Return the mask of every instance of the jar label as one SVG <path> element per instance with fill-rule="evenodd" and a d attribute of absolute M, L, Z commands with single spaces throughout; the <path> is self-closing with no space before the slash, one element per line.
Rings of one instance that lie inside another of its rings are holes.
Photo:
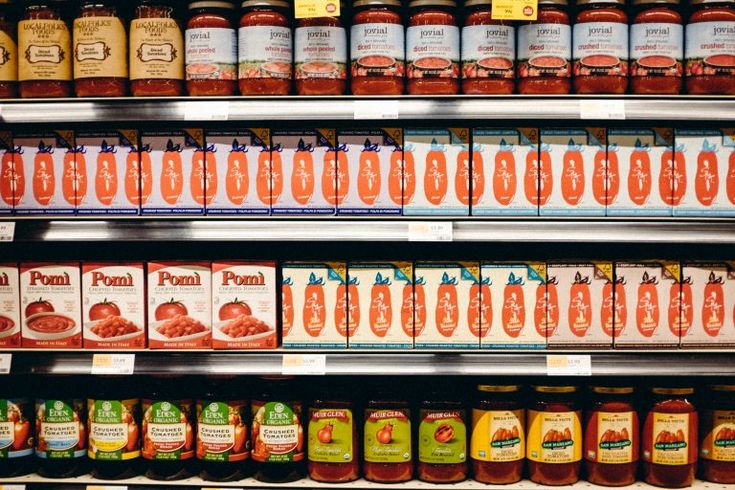
<path fill-rule="evenodd" d="M 0 81 L 16 81 L 18 77 L 18 49 L 15 41 L 5 31 L 0 31 Z"/>
<path fill-rule="evenodd" d="M 473 409 L 472 418 L 471 458 L 476 460 L 492 462 L 509 462 L 521 460 L 525 458 L 525 411 L 521 409 L 517 410 L 483 410 Z"/>
<path fill-rule="evenodd" d="M 120 18 L 108 16 L 106 17 L 81 17 L 74 20 L 73 28 L 74 58 L 74 79 L 105 77 L 128 78 L 127 51 L 127 38 L 125 29 Z"/>
<path fill-rule="evenodd" d="M 183 460 L 192 458 L 194 454 L 194 441 L 192 424 L 194 406 L 190 400 L 173 402 L 163 401 L 152 402 L 145 400 L 143 404 L 144 413 L 143 418 L 143 449 L 142 454 L 145 459 L 154 460 Z"/>
<path fill-rule="evenodd" d="M 291 30 L 287 27 L 271 26 L 249 26 L 239 28 L 239 79 L 262 78 L 291 78 L 293 57 L 293 51 Z"/>
<path fill-rule="evenodd" d="M 610 22 L 588 22 L 573 25 L 573 44 L 574 76 L 600 75 L 607 76 L 627 76 L 628 70 L 627 62 L 629 45 L 628 38 L 628 25 L 624 23 Z"/>
<path fill-rule="evenodd" d="M 28 399 L 0 399 L 0 460 L 17 458 L 27 456 L 33 453 L 33 440 L 30 420 L 32 416 L 33 407 Z"/>
<path fill-rule="evenodd" d="M 89 442 L 87 454 L 89 458 L 104 461 L 120 461 L 133 459 L 140 456 L 139 437 L 139 429 L 134 418 L 139 410 L 139 400 L 132 399 L 130 400 L 88 400 Z"/>
<path fill-rule="evenodd" d="M 707 412 L 706 419 L 711 420 L 711 431 L 706 434 L 701 447 L 700 453 L 703 459 L 726 462 L 735 462 L 735 410 L 711 410 Z"/>
<path fill-rule="evenodd" d="M 133 19 L 130 28 L 130 80 L 163 79 L 184 80 L 184 47 L 183 36 L 178 24 L 174 19 L 164 18 Z"/>
<path fill-rule="evenodd" d="M 235 30 L 226 28 L 197 28 L 186 30 L 185 37 L 186 61 L 186 80 L 235 80 L 237 69 L 237 39 Z"/>
<path fill-rule="evenodd" d="M 86 439 L 83 414 L 85 409 L 83 400 L 36 400 L 36 410 L 37 424 L 41 428 L 37 435 L 36 456 L 45 459 L 65 459 L 80 458 L 86 455 L 85 447 Z"/>
<path fill-rule="evenodd" d="M 515 42 L 515 31 L 512 26 L 498 25 L 475 25 L 463 27 L 462 32 L 462 49 L 461 53 L 463 77 L 468 79 L 481 78 L 506 78 L 511 79 L 515 77 L 514 65 L 516 57 Z"/>
<path fill-rule="evenodd" d="M 303 428 L 301 418 L 301 404 L 288 404 L 281 402 L 273 402 L 253 401 L 252 406 L 253 421 L 252 426 L 252 459 L 259 462 L 282 463 L 301 461 L 304 457 L 303 448 Z"/>
<path fill-rule="evenodd" d="M 323 463 L 348 463 L 354 460 L 353 429 L 354 418 L 351 410 L 343 409 L 316 409 L 311 411 L 308 433 L 308 461 Z"/>
<path fill-rule="evenodd" d="M 351 26 L 351 76 L 372 76 L 403 77 L 405 73 L 405 34 L 403 25 L 386 23 L 364 23 Z"/>
<path fill-rule="evenodd" d="M 557 412 L 543 412 L 528 410 L 528 417 L 529 423 L 527 456 L 529 460 L 542 463 L 570 463 L 582 460 L 581 428 L 580 415 L 579 411 Z"/>
<path fill-rule="evenodd" d="M 244 401 L 232 401 L 228 402 L 216 401 L 199 401 L 197 405 L 198 420 L 197 427 L 197 458 L 204 461 L 221 462 L 233 462 L 245 460 L 248 455 L 247 427 L 245 422 L 246 418 L 247 406 Z"/>
<path fill-rule="evenodd" d="M 316 27 L 300 27 L 295 30 L 295 79 L 304 79 L 321 78 L 330 79 L 346 79 L 347 72 L 346 67 L 347 60 L 346 33 L 344 28 L 337 27 L 314 26 Z"/>
<path fill-rule="evenodd" d="M 406 44 L 406 56 L 409 63 L 407 70 L 408 79 L 423 78 L 459 78 L 460 34 L 458 27 L 449 25 L 424 25 L 422 26 L 412 26 L 407 29 Z"/>
<path fill-rule="evenodd" d="M 518 29 L 518 78 L 541 77 L 539 76 L 568 78 L 571 76 L 570 65 L 572 51 L 571 44 L 571 26 L 563 24 L 549 24 L 542 23 L 522 25 Z"/>
<path fill-rule="evenodd" d="M 408 410 L 368 410 L 366 419 L 364 423 L 364 457 L 366 461 L 374 463 L 403 463 L 412 461 L 411 426 Z"/>
<path fill-rule="evenodd" d="M 686 26 L 685 46 L 686 72 L 687 76 L 714 75 L 728 75 L 735 76 L 735 21 L 717 21 L 715 22 L 705 22 L 693 23 Z"/>
<path fill-rule="evenodd" d="M 47 80 L 70 81 L 72 76 L 70 52 L 71 48 L 71 37 L 66 23 L 61 20 L 25 20 L 18 23 L 19 52 L 23 54 L 23 58 L 19 60 L 19 81 L 40 81 Z"/>
<path fill-rule="evenodd" d="M 421 410 L 420 415 L 418 454 L 419 462 L 433 464 L 458 464 L 466 461 L 467 442 L 466 427 L 464 420 L 465 414 L 464 410 L 449 411 Z"/>
<path fill-rule="evenodd" d="M 690 429 L 690 414 L 686 413 L 682 414 L 651 412 L 648 416 L 647 425 L 651 424 L 652 432 L 646 431 L 646 440 L 644 452 L 644 459 L 656 464 L 669 465 L 685 465 L 690 463 L 689 457 Z"/>
<path fill-rule="evenodd" d="M 588 424 L 585 433 L 587 439 L 585 459 L 591 461 L 607 464 L 617 464 L 630 463 L 634 461 L 634 443 L 638 442 L 633 440 L 637 433 L 638 427 L 637 416 L 635 412 L 600 412 L 593 412 L 593 416 L 589 418 Z"/>
<path fill-rule="evenodd" d="M 670 23 L 643 23 L 630 25 L 630 58 L 632 62 L 631 71 L 631 76 L 668 76 L 681 77 L 683 73 L 682 61 L 683 57 L 683 25 Z"/>

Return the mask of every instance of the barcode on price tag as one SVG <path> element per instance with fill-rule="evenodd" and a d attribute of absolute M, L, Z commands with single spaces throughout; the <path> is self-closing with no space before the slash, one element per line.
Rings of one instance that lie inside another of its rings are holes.
<path fill-rule="evenodd" d="M 12 361 L 12 354 L 8 353 L 3 353 L 5 354 L 0 354 L 0 375 L 5 375 L 10 374 Z"/>
<path fill-rule="evenodd" d="M 326 356 L 323 354 L 284 354 L 282 362 L 282 374 L 287 375 L 322 375 L 326 374 Z"/>
<path fill-rule="evenodd" d="M 453 240 L 453 224 L 450 222 L 410 222 L 408 230 L 408 241 L 430 241 L 445 242 Z"/>
<path fill-rule="evenodd" d="M 12 242 L 14 239 L 15 226 L 16 222 L 0 222 L 0 242 Z"/>
<path fill-rule="evenodd" d="M 547 361 L 547 376 L 592 376 L 591 361 L 591 357 L 588 355 L 548 355 L 546 359 Z"/>
<path fill-rule="evenodd" d="M 94 354 L 93 356 L 91 373 L 94 375 L 132 375 L 134 371 L 135 359 L 135 354 Z"/>

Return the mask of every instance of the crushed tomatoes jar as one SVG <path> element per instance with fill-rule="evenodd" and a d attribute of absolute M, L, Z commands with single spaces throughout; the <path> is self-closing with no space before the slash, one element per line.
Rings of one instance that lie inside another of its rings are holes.
<path fill-rule="evenodd" d="M 718 94 L 735 95 L 735 0 L 712 1 L 708 0 L 691 0 L 692 11 L 686 29 L 685 58 L 686 62 L 687 90 L 689 94 Z"/>
<path fill-rule="evenodd" d="M 704 412 L 702 418 L 702 440 L 700 446 L 700 474 L 702 479 L 713 483 L 728 484 L 735 483 L 735 385 L 715 385 L 710 387 Z"/>
<path fill-rule="evenodd" d="M 339 16 L 327 16 L 329 17 L 303 18 L 297 20 L 294 38 L 295 85 L 297 95 L 342 95 L 346 93 L 347 77 L 347 42 L 346 33 Z"/>
<path fill-rule="evenodd" d="M 467 421 L 466 410 L 462 402 L 457 400 L 439 400 L 440 393 L 436 393 L 433 400 L 426 400 L 421 403 L 419 414 L 418 439 L 418 462 L 417 473 L 420 480 L 432 483 L 455 483 L 465 480 L 468 475 L 467 448 Z"/>
<path fill-rule="evenodd" d="M 605 486 L 623 486 L 633 484 L 636 480 L 639 455 L 639 421 L 637 412 L 633 404 L 634 387 L 614 387 L 592 386 L 592 403 L 586 414 L 584 453 L 587 472 L 587 480 L 592 483 Z"/>
<path fill-rule="evenodd" d="M 309 477 L 316 481 L 330 483 L 340 483 L 353 481 L 359 478 L 359 467 L 357 425 L 355 418 L 354 404 L 350 401 L 338 400 L 314 400 L 309 410 L 308 443 L 308 467 Z"/>
<path fill-rule="evenodd" d="M 11 11 L 10 0 L 1 0 L 0 6 L 0 98 L 12 98 L 17 96 L 18 62 L 17 33 L 17 23 L 15 18 Z"/>
<path fill-rule="evenodd" d="M 196 1 L 189 4 L 190 15 L 185 33 L 185 71 L 187 91 L 189 96 L 229 96 L 235 94 L 237 82 L 237 32 L 234 25 L 234 3 L 223 1 Z"/>
<path fill-rule="evenodd" d="M 366 480 L 381 483 L 397 483 L 411 480 L 413 476 L 414 465 L 412 447 L 411 412 L 407 402 L 392 400 L 370 400 L 365 409 L 363 427 L 363 472 Z"/>

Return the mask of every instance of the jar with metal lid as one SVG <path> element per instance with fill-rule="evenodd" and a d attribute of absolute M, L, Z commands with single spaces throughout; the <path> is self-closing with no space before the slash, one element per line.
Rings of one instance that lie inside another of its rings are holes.
<path fill-rule="evenodd" d="M 356 413 L 354 403 L 341 396 L 328 399 L 319 399 L 313 400 L 309 409 L 308 440 L 308 449 L 307 456 L 309 477 L 316 481 L 328 483 L 341 483 L 353 481 L 358 479 L 360 462 L 359 457 Z M 340 388 L 339 392 L 344 393 L 344 389 Z"/>
<path fill-rule="evenodd" d="M 418 433 L 418 458 L 417 475 L 420 480 L 432 483 L 454 483 L 463 481 L 468 477 L 467 450 L 467 416 L 464 404 L 455 394 L 443 394 L 436 392 L 431 394 L 430 399 L 426 399 L 421 402 L 419 410 Z"/>
<path fill-rule="evenodd" d="M 294 34 L 294 73 L 296 93 L 300 95 L 344 95 L 347 87 L 347 39 L 345 29 L 339 16 L 322 17 L 297 19 Z"/>
<path fill-rule="evenodd" d="M 700 446 L 700 477 L 707 481 L 722 484 L 730 484 L 735 483 L 735 385 L 713 385 L 709 387 L 702 417 L 702 426 Z"/>
<path fill-rule="evenodd" d="M 17 30 L 17 20 L 9 0 L 0 0 L 0 50 L 3 54 L 0 58 L 0 98 L 10 98 L 17 97 L 18 63 Z"/>
<path fill-rule="evenodd" d="M 33 472 L 35 468 L 34 454 L 35 413 L 33 400 L 29 396 L 32 391 L 24 377 L 6 376 L 0 379 L 0 422 L 7 428 L 5 441 L 6 447 L 0 453 L 0 477 L 5 478 L 25 475 Z"/>
<path fill-rule="evenodd" d="M 414 472 L 414 464 L 412 444 L 413 435 L 412 431 L 410 406 L 407 401 L 396 399 L 392 396 L 380 396 L 368 402 L 365 408 L 363 420 L 363 466 L 364 476 L 366 480 L 379 483 L 397 483 L 411 480 Z"/>
<path fill-rule="evenodd" d="M 685 43 L 686 85 L 689 94 L 716 94 L 735 95 L 735 0 L 690 0 L 692 11 L 685 29 Z"/>

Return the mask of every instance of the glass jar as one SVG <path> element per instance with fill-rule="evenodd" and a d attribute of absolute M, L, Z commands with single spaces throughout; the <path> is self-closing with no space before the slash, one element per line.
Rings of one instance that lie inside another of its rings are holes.
<path fill-rule="evenodd" d="M 367 404 L 364 415 L 363 448 L 363 471 L 365 480 L 381 483 L 396 483 L 412 480 L 414 467 L 412 445 L 411 413 L 408 402 L 397 400 L 370 400 Z"/>
<path fill-rule="evenodd" d="M 735 95 L 735 0 L 691 0 L 692 11 L 685 29 L 686 86 L 689 94 L 714 94 Z"/>
<path fill-rule="evenodd" d="M 528 410 L 527 435 L 527 448 L 526 455 L 528 460 L 529 476 L 532 481 L 542 485 L 571 485 L 579 480 L 582 455 L 582 439 L 581 416 L 577 396 L 578 386 L 533 386 L 535 399 L 530 402 Z"/>
<path fill-rule="evenodd" d="M 702 425 L 700 449 L 700 474 L 702 479 L 713 483 L 728 484 L 735 483 L 735 385 L 714 385 L 710 387 L 704 412 L 702 416 Z"/>
<path fill-rule="evenodd" d="M 679 94 L 683 84 L 683 59 L 684 51 L 683 20 L 678 8 L 680 0 L 633 0 L 638 9 L 630 27 L 631 92 L 638 94 Z"/>
<path fill-rule="evenodd" d="M 518 28 L 517 47 L 517 55 L 518 93 L 523 94 L 569 94 L 571 86 L 572 32 L 567 0 L 539 0 L 537 20 L 521 23 Z"/>
<path fill-rule="evenodd" d="M 328 17 L 304 18 L 297 20 L 294 38 L 294 62 L 296 94 L 301 95 L 342 95 L 346 93 L 347 83 L 347 43 L 346 32 L 339 17 L 335 16 Z"/>
<path fill-rule="evenodd" d="M 610 486 L 632 485 L 636 480 L 639 455 L 639 424 L 638 415 L 633 404 L 634 387 L 614 387 L 592 386 L 592 401 L 586 415 L 584 450 L 588 481 L 597 485 Z"/>
<path fill-rule="evenodd" d="M 408 93 L 412 95 L 450 95 L 459 93 L 460 32 L 455 14 L 457 7 L 455 0 L 412 0 L 409 4 L 410 12 L 409 25 L 406 35 L 406 52 L 408 87 Z"/>
<path fill-rule="evenodd" d="M 184 42 L 182 33 L 173 4 L 165 0 L 141 0 L 134 10 L 134 14 L 130 29 L 130 86 L 131 94 L 136 97 L 151 96 L 178 96 L 184 94 Z"/>
<path fill-rule="evenodd" d="M 61 6 L 60 2 L 50 0 L 46 1 L 29 1 L 25 3 L 18 27 L 18 53 L 25 53 L 18 57 L 18 74 L 20 97 L 25 98 L 48 98 L 69 97 L 71 93 L 72 68 L 71 51 L 71 35 L 67 24 L 63 18 L 60 10 Z"/>
<path fill-rule="evenodd" d="M 79 97 L 121 97 L 126 95 L 128 78 L 127 37 L 125 27 L 113 0 L 85 0 L 80 4 L 78 13 L 73 25 L 73 40 L 75 93 Z"/>
<path fill-rule="evenodd" d="M 488 484 L 511 484 L 521 480 L 523 473 L 525 453 L 525 423 L 526 415 L 520 385 L 478 385 L 476 396 L 472 411 L 472 431 L 470 455 L 472 460 L 473 478 L 477 481 Z"/>
<path fill-rule="evenodd" d="M 234 23 L 235 4 L 227 1 L 196 1 L 189 4 L 190 15 L 185 32 L 185 56 L 187 93 L 191 96 L 231 96 L 235 94 L 237 81 L 237 34 Z"/>
<path fill-rule="evenodd" d="M 491 0 L 465 0 L 466 17 L 461 37 L 462 81 L 462 91 L 466 94 L 513 94 L 515 86 L 515 63 L 516 59 L 515 30 L 512 21 L 504 20 L 493 20 L 491 14 Z"/>
<path fill-rule="evenodd" d="M 308 441 L 308 467 L 309 477 L 316 481 L 331 483 L 340 483 L 353 481 L 359 478 L 359 465 L 357 427 L 355 416 L 354 405 L 351 401 L 318 399 L 313 401 L 309 410 Z"/>
<path fill-rule="evenodd" d="M 629 49 L 628 34 L 628 18 L 624 8 L 625 0 L 577 0 L 578 11 L 573 29 L 574 88 L 577 94 L 625 94 L 628 84 L 628 53 Z"/>
<path fill-rule="evenodd" d="M 0 98 L 12 98 L 17 97 L 18 63 L 17 30 L 17 22 L 11 5 L 9 0 L 0 0 L 0 53 L 3 53 L 0 57 Z"/>
<path fill-rule="evenodd" d="M 465 480 L 468 475 L 467 448 L 467 414 L 463 403 L 454 397 L 445 400 L 440 398 L 442 394 L 437 392 L 433 395 L 431 400 L 425 400 L 421 402 L 419 413 L 418 440 L 418 460 L 417 473 L 420 480 L 432 483 L 455 483 Z"/>
<path fill-rule="evenodd" d="M 8 430 L 12 437 L 5 437 L 3 441 L 4 448 L 0 453 L 0 477 L 5 478 L 25 475 L 33 472 L 35 468 L 33 441 L 34 441 L 35 413 L 32 399 L 28 398 L 31 390 L 27 388 L 27 380 L 15 377 L 6 377 L 0 383 L 0 425 L 8 424 Z"/>
<path fill-rule="evenodd" d="M 690 399 L 694 392 L 694 388 L 669 388 L 653 387 L 648 405 L 649 409 L 646 418 L 642 437 L 643 467 L 644 480 L 651 485 L 673 488 L 692 486 L 697 464 L 698 425 L 696 408 Z"/>

